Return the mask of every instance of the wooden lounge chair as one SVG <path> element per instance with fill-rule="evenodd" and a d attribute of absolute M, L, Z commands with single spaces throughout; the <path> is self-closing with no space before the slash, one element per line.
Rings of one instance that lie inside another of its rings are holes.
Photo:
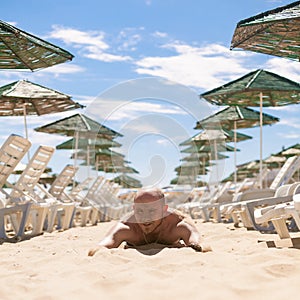
<path fill-rule="evenodd" d="M 219 185 L 215 188 L 205 192 L 202 196 L 194 201 L 185 204 L 176 208 L 182 210 L 184 207 L 184 212 L 190 214 L 192 218 L 202 218 L 207 223 L 211 218 L 218 222 L 221 220 L 219 211 L 219 207 L 222 203 L 231 201 L 233 195 L 231 187 L 233 183 L 229 181 Z"/>
<path fill-rule="evenodd" d="M 91 206 L 91 211 L 89 215 L 89 218 L 88 223 L 89 221 L 91 225 L 96 225 L 98 222 L 103 220 L 104 216 L 102 207 L 100 207 L 95 201 L 96 196 L 97 198 L 97 192 L 102 184 L 103 184 L 104 178 L 103 176 L 98 176 L 94 181 L 87 191 L 87 192 L 83 197 L 79 194 L 75 197 L 76 201 L 80 201 L 84 206 Z"/>
<path fill-rule="evenodd" d="M 45 199 L 54 198 L 59 205 L 57 208 L 56 213 L 57 219 L 52 218 L 47 225 L 47 231 L 50 232 L 55 228 L 61 230 L 66 230 L 72 226 L 72 220 L 74 216 L 75 209 L 76 203 L 70 199 L 65 199 L 64 192 L 67 186 L 72 183 L 72 181 L 78 169 L 72 165 L 66 165 L 53 182 L 48 190 L 44 188 L 41 184 L 36 184 Z"/>
<path fill-rule="evenodd" d="M 52 214 L 55 210 L 55 206 L 57 206 L 53 197 L 51 197 L 51 200 L 40 197 L 36 192 L 36 187 L 41 176 L 45 170 L 49 162 L 53 155 L 55 150 L 53 147 L 45 146 L 39 146 L 23 171 L 15 184 L 10 186 L 12 190 L 10 194 L 10 199 L 15 203 L 19 203 L 30 202 L 32 203 L 30 211 L 30 215 L 27 222 L 26 227 L 32 229 L 25 234 L 30 235 L 38 235 L 42 233 L 46 217 L 50 219 L 54 217 Z"/>
<path fill-rule="evenodd" d="M 260 200 L 269 198 L 270 205 L 272 205 L 277 197 L 276 192 L 278 193 L 277 189 L 283 185 L 288 184 L 291 179 L 296 171 L 300 168 L 300 156 L 295 156 L 288 158 L 284 165 L 283 165 L 270 186 L 270 188 L 262 189 L 251 189 L 251 190 L 236 194 L 233 198 L 232 203 L 226 204 L 220 207 L 221 214 L 226 215 L 231 215 L 237 227 L 239 220 L 243 222 L 244 226 L 250 229 L 253 224 L 253 211 L 252 207 L 256 207 L 255 201 L 258 200 L 257 205 L 260 205 Z M 267 205 L 268 200 L 264 200 L 264 205 Z M 282 191 L 279 191 L 282 195 Z"/>
<path fill-rule="evenodd" d="M 287 223 L 287 219 L 293 218 L 299 231 L 300 229 L 300 183 L 298 182 L 290 185 L 290 190 L 286 196 L 285 201 L 280 201 L 280 199 L 277 199 L 279 204 L 273 203 L 273 205 L 269 205 L 259 208 L 254 211 L 254 218 L 253 222 L 258 230 L 265 231 L 266 226 L 272 227 L 278 234 L 281 239 L 286 238 L 290 238 L 289 229 L 290 229 Z"/>
<path fill-rule="evenodd" d="M 117 196 L 120 190 L 120 186 L 108 180 L 104 180 L 102 184 L 94 195 L 93 201 L 97 204 L 100 211 L 101 211 L 102 221 L 107 221 L 119 219 L 121 218 L 121 216 L 128 212 L 128 211 L 132 205 L 131 205 L 130 201 L 123 201 Z"/>
<path fill-rule="evenodd" d="M 10 203 L 9 194 L 4 190 L 4 186 L 8 183 L 8 178 L 13 172 L 15 168 L 29 150 L 31 146 L 31 142 L 21 136 L 15 135 L 10 135 L 3 144 L 0 149 L 0 189 L 5 198 L 0 198 L 0 239 L 8 239 L 6 228 L 7 223 L 7 219 L 10 219 L 10 224 L 14 225 L 12 229 L 14 230 L 15 237 L 20 238 L 23 236 L 25 228 L 26 220 L 27 220 L 31 204 L 32 203 L 16 204 Z"/>

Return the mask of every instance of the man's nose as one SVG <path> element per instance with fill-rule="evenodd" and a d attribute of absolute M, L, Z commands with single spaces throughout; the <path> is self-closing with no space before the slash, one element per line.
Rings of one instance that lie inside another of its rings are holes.
<path fill-rule="evenodd" d="M 142 222 L 148 222 L 153 221 L 151 219 L 151 215 L 148 213 L 143 213 L 141 217 Z"/>

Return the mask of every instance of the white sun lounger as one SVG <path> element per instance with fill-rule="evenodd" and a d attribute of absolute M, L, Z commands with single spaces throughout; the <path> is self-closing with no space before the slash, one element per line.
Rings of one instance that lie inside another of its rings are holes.
<path fill-rule="evenodd" d="M 4 189 L 5 184 L 8 184 L 8 178 L 13 172 L 15 168 L 29 150 L 31 146 L 31 142 L 21 136 L 15 135 L 10 135 L 3 144 L 0 149 L 0 189 L 4 197 L 0 199 L 0 239 L 8 239 L 6 227 L 8 217 L 10 220 L 9 225 L 14 225 L 13 228 L 15 233 L 15 237 L 20 238 L 22 237 L 24 233 L 26 220 L 27 220 L 31 204 L 32 203 L 17 204 L 13 204 L 9 203 L 9 196 Z"/>

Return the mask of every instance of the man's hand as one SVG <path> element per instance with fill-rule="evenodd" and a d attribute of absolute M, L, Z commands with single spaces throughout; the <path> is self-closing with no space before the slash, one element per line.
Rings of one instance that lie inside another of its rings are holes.
<path fill-rule="evenodd" d="M 193 249 L 198 252 L 207 252 L 212 251 L 211 247 L 207 245 L 202 245 L 194 243 L 192 243 L 187 246 Z"/>
<path fill-rule="evenodd" d="M 97 246 L 89 250 L 88 255 L 89 256 L 94 256 L 97 251 L 101 248 L 101 246 Z"/>

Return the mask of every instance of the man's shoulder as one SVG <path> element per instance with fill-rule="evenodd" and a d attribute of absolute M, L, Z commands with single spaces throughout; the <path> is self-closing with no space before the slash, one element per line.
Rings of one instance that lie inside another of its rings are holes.
<path fill-rule="evenodd" d="M 183 213 L 182 212 L 175 209 L 171 211 L 170 212 L 170 221 L 171 219 L 176 223 L 177 227 L 179 226 L 183 226 L 190 225 L 195 226 L 195 224 L 191 217 Z"/>
<path fill-rule="evenodd" d="M 182 212 L 175 209 L 168 209 L 168 216 L 171 218 L 173 218 L 179 221 L 181 221 L 188 218 L 188 216 L 182 213 Z"/>

